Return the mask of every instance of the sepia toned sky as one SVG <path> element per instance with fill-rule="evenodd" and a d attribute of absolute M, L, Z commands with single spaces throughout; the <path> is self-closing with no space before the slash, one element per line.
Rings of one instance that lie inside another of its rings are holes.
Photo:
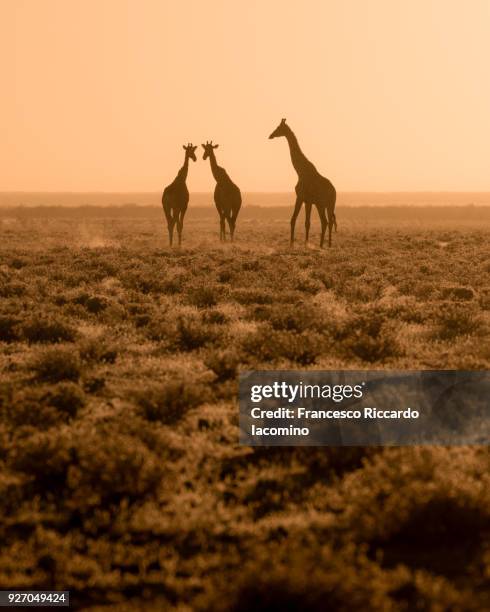
<path fill-rule="evenodd" d="M 268 140 L 268 135 L 284 116 L 295 132 L 306 155 L 342 191 L 445 190 L 490 191 L 490 0 L 183 0 L 0 0 L 0 73 L 3 85 L 0 100 L 0 191 L 157 191 L 174 178 L 183 160 L 182 144 L 212 139 L 220 145 L 216 157 L 243 191 L 289 191 L 296 181 L 284 139 Z M 188 189 L 209 192 L 215 184 L 200 150 L 197 163 L 189 168 Z"/>

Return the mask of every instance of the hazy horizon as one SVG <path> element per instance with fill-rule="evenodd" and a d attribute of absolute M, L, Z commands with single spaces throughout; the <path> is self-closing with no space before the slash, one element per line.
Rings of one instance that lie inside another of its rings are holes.
<path fill-rule="evenodd" d="M 0 192 L 0 208 L 48 206 L 55 207 L 64 206 L 69 207 L 92 206 L 161 206 L 161 191 L 129 192 L 25 192 Z M 394 207 L 426 206 L 430 207 L 473 206 L 490 206 L 490 192 L 365 192 L 338 192 L 337 207 L 361 206 Z M 294 192 L 248 192 L 242 193 L 244 206 L 279 207 L 294 207 Z M 189 207 L 214 207 L 213 192 L 190 192 Z"/>
<path fill-rule="evenodd" d="M 203 161 L 200 144 L 211 138 L 220 145 L 216 158 L 244 192 L 290 192 L 297 181 L 285 139 L 267 140 L 282 117 L 286 117 L 308 159 L 342 192 L 475 192 L 490 191 L 490 82 L 487 77 L 490 48 L 490 3 L 484 0 L 463 3 L 438 0 L 347 2 L 343 0 L 305 0 L 302 4 L 253 0 L 171 3 L 158 0 L 87 0 L 83 3 L 60 0 L 2 0 L 0 7 L 0 66 L 5 94 L 0 101 L 0 165 L 0 191 L 120 192 L 157 192 L 174 179 L 185 158 L 181 145 L 190 141 L 198 145 L 198 162 L 190 166 L 187 180 L 190 192 L 209 192 L 215 187 L 208 163 Z"/>

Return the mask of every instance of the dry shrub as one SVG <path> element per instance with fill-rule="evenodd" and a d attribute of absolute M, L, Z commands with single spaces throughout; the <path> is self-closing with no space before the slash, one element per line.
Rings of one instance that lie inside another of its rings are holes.
<path fill-rule="evenodd" d="M 34 360 L 31 367 L 35 375 L 39 380 L 49 382 L 57 382 L 65 380 L 78 381 L 82 372 L 82 366 L 78 352 L 67 348 L 55 348 L 42 351 Z"/>
<path fill-rule="evenodd" d="M 71 505 L 76 509 L 103 506 L 119 503 L 124 497 L 132 500 L 143 499 L 145 495 L 153 492 L 160 483 L 163 473 L 162 463 L 156 454 L 149 450 L 144 443 L 134 437 L 112 431 L 88 433 L 78 438 L 74 450 L 75 460 L 69 469 L 67 476 L 67 485 L 71 492 Z"/>
<path fill-rule="evenodd" d="M 91 295 L 87 293 L 82 293 L 73 300 L 74 303 L 82 305 L 89 313 L 94 314 L 98 314 L 106 309 L 108 304 L 106 299 L 104 297 L 95 295 Z"/>
<path fill-rule="evenodd" d="M 485 531 L 490 519 L 490 483 L 488 473 L 488 456 L 474 454 L 471 449 L 420 448 L 390 449 L 377 456 L 361 470 L 347 475 L 342 482 L 335 505 L 342 509 L 338 526 L 349 529 L 349 536 L 360 542 L 369 542 L 374 555 L 377 548 L 386 553 L 385 562 L 389 566 L 404 563 L 448 575 L 459 572 L 474 561 L 480 547 L 485 545 Z"/>
<path fill-rule="evenodd" d="M 14 427 L 33 426 L 44 429 L 68 420 L 75 417 L 77 413 L 85 404 L 85 395 L 82 390 L 77 384 L 70 382 L 63 382 L 52 385 L 41 385 L 36 387 L 19 390 L 10 389 L 8 393 L 0 397 L 0 408 L 2 416 Z"/>
<path fill-rule="evenodd" d="M 229 321 L 229 317 L 225 314 L 219 310 L 214 309 L 203 312 L 203 319 L 202 317 L 203 322 L 213 325 L 223 325 Z"/>
<path fill-rule="evenodd" d="M 453 287 L 446 287 L 442 289 L 441 294 L 442 299 L 453 299 L 463 301 L 469 301 L 474 299 L 475 293 L 472 288 L 459 286 Z"/>
<path fill-rule="evenodd" d="M 336 339 L 340 345 L 339 350 L 346 353 L 348 357 L 356 357 L 371 363 L 385 360 L 400 355 L 401 349 L 397 340 L 396 330 L 392 322 L 388 320 L 383 312 L 378 312 L 374 307 L 370 307 L 364 311 L 354 316 L 337 330 Z"/>
<path fill-rule="evenodd" d="M 107 363 L 112 364 L 116 361 L 118 353 L 118 347 L 109 341 L 103 338 L 89 338 L 80 343 L 79 350 L 80 355 L 83 361 L 90 363 Z"/>
<path fill-rule="evenodd" d="M 141 410 L 144 417 L 150 421 L 157 421 L 167 425 L 175 424 L 185 416 L 188 411 L 205 402 L 208 395 L 206 388 L 199 384 L 176 380 L 161 384 L 152 386 L 142 391 L 138 391 L 133 394 L 133 398 Z"/>
<path fill-rule="evenodd" d="M 20 297 L 26 294 L 27 290 L 25 286 L 21 283 L 17 282 L 8 282 L 0 284 L 0 297 L 5 298 L 15 298 Z"/>
<path fill-rule="evenodd" d="M 232 290 L 231 299 L 243 305 L 256 304 L 272 304 L 275 300 L 274 294 L 270 291 L 265 289 L 245 288 Z"/>
<path fill-rule="evenodd" d="M 395 609 L 390 604 L 389 594 L 390 584 L 383 580 L 377 568 L 360 555 L 349 549 L 334 551 L 328 547 L 322 547 L 312 542 L 301 544 L 293 541 L 278 545 L 268 544 L 267 553 L 262 549 L 254 551 L 257 557 L 231 573 L 227 571 L 215 589 L 215 597 L 210 599 L 203 607 L 207 610 L 246 612 L 253 610 L 257 612 L 284 611 L 324 612 L 328 610 L 341 612 L 387 610 Z M 392 586 L 398 586 L 400 580 L 395 578 Z"/>
<path fill-rule="evenodd" d="M 50 497 L 54 494 L 61 495 L 56 502 L 78 513 L 119 503 L 123 498 L 141 499 L 147 494 L 153 492 L 161 481 L 163 470 L 160 460 L 144 443 L 132 436 L 121 434 L 116 431 L 79 431 L 76 436 L 68 431 L 51 431 L 40 433 L 18 441 L 9 459 L 9 466 L 32 477 L 34 486 L 33 493 L 37 491 L 44 497 Z"/>
<path fill-rule="evenodd" d="M 294 333 L 271 330 L 268 326 L 264 326 L 252 334 L 248 335 L 242 342 L 242 348 L 245 354 L 255 358 L 259 361 L 271 361 L 285 359 L 304 365 L 309 365 L 313 364 L 321 353 L 324 347 L 324 341 L 320 335 L 312 332 Z"/>
<path fill-rule="evenodd" d="M 212 326 L 202 323 L 198 320 L 190 318 L 179 317 L 174 336 L 171 340 L 171 344 L 176 350 L 187 351 L 195 350 L 213 342 L 217 336 L 217 332 Z"/>
<path fill-rule="evenodd" d="M 73 444 L 71 437 L 66 432 L 53 429 L 47 432 L 40 432 L 26 438 L 18 440 L 9 457 L 9 464 L 11 468 L 24 473 L 32 477 L 34 484 L 42 494 L 47 495 L 51 492 L 58 492 L 65 488 L 68 470 L 73 458 L 72 448 Z"/>
<path fill-rule="evenodd" d="M 219 291 L 215 287 L 207 285 L 203 285 L 190 288 L 187 294 L 187 299 L 188 303 L 199 308 L 209 308 L 214 306 L 217 304 L 219 297 Z"/>
<path fill-rule="evenodd" d="M 73 327 L 61 320 L 46 318 L 34 318 L 27 322 L 22 327 L 22 335 L 25 340 L 30 343 L 49 343 L 72 342 L 76 340 L 77 336 L 77 332 Z"/>
<path fill-rule="evenodd" d="M 442 340 L 451 340 L 457 337 L 474 334 L 481 329 L 482 323 L 478 313 L 474 307 L 458 304 L 447 303 L 442 305 L 434 314 L 434 318 L 435 328 L 433 334 L 434 338 Z"/>
<path fill-rule="evenodd" d="M 296 281 L 294 288 L 299 291 L 304 293 L 315 294 L 322 290 L 324 288 L 324 284 L 319 280 L 314 277 L 300 276 Z"/>
<path fill-rule="evenodd" d="M 123 283 L 126 288 L 145 294 L 160 293 L 165 293 L 167 288 L 165 280 L 152 269 L 146 269 L 140 266 L 137 270 L 131 271 L 123 278 Z"/>
<path fill-rule="evenodd" d="M 20 328 L 21 319 L 17 317 L 7 316 L 0 316 L 0 341 L 7 342 L 13 342 L 17 341 L 21 339 L 21 335 Z"/>
<path fill-rule="evenodd" d="M 216 374 L 216 382 L 222 382 L 236 378 L 238 366 L 240 361 L 235 351 L 228 350 L 219 350 L 211 352 L 205 360 L 205 365 Z"/>
<path fill-rule="evenodd" d="M 28 265 L 28 261 L 24 258 L 18 257 L 11 259 L 10 266 L 15 269 L 19 270 Z"/>
<path fill-rule="evenodd" d="M 273 305 L 269 310 L 262 313 L 262 320 L 267 320 L 274 330 L 302 333 L 307 330 L 312 329 L 320 330 L 322 326 L 322 322 L 318 312 L 316 312 L 309 306 L 303 303 L 295 305 Z"/>
<path fill-rule="evenodd" d="M 151 322 L 145 329 L 147 336 L 152 340 L 158 341 L 163 343 L 167 350 L 189 352 L 198 349 L 214 342 L 219 334 L 214 326 L 203 322 L 197 317 L 193 315 L 185 316 L 179 315 L 176 320 L 172 318 L 164 318 Z"/>
<path fill-rule="evenodd" d="M 42 402 L 54 407 L 71 418 L 75 417 L 80 409 L 85 405 L 86 400 L 84 392 L 77 384 L 70 382 L 62 382 L 52 385 L 44 389 L 42 395 Z"/>

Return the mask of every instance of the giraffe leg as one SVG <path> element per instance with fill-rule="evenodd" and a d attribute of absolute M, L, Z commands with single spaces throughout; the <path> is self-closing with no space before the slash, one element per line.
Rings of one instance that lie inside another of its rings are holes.
<path fill-rule="evenodd" d="M 234 236 L 236 227 L 236 223 L 240 208 L 240 207 L 233 209 L 232 213 L 231 214 L 231 226 L 232 240 L 234 240 Z"/>
<path fill-rule="evenodd" d="M 173 237 L 175 222 L 173 218 L 170 218 L 169 222 L 168 222 L 169 242 L 170 246 L 173 246 Z"/>
<path fill-rule="evenodd" d="M 302 200 L 298 197 L 297 197 L 294 210 L 291 219 L 291 228 L 290 241 L 290 245 L 293 246 L 294 242 L 294 233 L 296 220 L 300 211 L 302 204 Z"/>
<path fill-rule="evenodd" d="M 327 220 L 325 212 L 325 209 L 321 207 L 318 207 L 318 209 L 321 225 L 321 231 L 320 248 L 323 248 L 324 243 L 324 239 L 327 225 Z"/>
<path fill-rule="evenodd" d="M 179 215 L 178 221 L 177 222 L 178 242 L 179 246 L 181 246 L 182 240 L 183 221 L 186 210 L 182 210 Z"/>
<path fill-rule="evenodd" d="M 172 246 L 173 236 L 173 231 L 171 231 L 172 225 L 172 217 L 171 210 L 170 210 L 164 206 L 164 208 L 163 208 L 167 223 L 169 238 L 169 242 L 170 246 Z"/>
<path fill-rule="evenodd" d="M 334 218 L 330 217 L 328 221 L 329 229 L 329 242 L 328 246 L 331 247 L 332 235 L 332 231 L 334 224 Z"/>
<path fill-rule="evenodd" d="M 310 226 L 312 205 L 310 204 L 306 204 L 305 207 L 305 245 L 308 243 Z"/>
<path fill-rule="evenodd" d="M 232 214 L 228 214 L 226 218 L 228 224 L 230 237 L 230 241 L 233 242 L 234 232 L 234 225 L 233 216 Z"/>
<path fill-rule="evenodd" d="M 226 242 L 226 232 L 225 219 L 224 214 L 220 212 L 220 240 L 224 242 L 225 240 Z"/>

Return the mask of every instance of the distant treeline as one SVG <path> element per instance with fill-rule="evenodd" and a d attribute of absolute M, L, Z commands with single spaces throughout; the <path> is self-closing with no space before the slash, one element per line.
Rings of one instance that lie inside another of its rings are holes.
<path fill-rule="evenodd" d="M 340 229 L 343 223 L 354 224 L 371 224 L 375 225 L 408 223 L 424 225 L 430 223 L 440 224 L 477 225 L 490 225 L 490 207 L 468 205 L 464 206 L 346 206 L 337 208 L 337 217 Z M 96 206 L 88 205 L 71 207 L 61 206 L 21 206 L 0 208 L 0 219 L 11 218 L 23 219 L 38 218 L 91 219 L 109 218 L 114 219 L 153 219 L 164 222 L 162 207 L 157 205 L 145 205 L 127 204 L 120 206 Z M 245 205 L 240 214 L 240 221 L 249 220 L 290 221 L 292 206 L 263 206 Z M 217 215 L 215 206 L 189 206 L 186 221 L 216 219 Z"/>

